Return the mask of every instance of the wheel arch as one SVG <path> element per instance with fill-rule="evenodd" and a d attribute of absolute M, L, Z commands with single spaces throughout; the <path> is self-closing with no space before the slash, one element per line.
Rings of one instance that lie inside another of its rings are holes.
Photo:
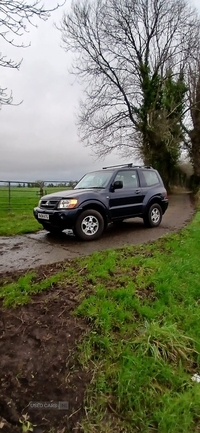
<path fill-rule="evenodd" d="M 108 215 L 105 208 L 99 203 L 97 202 L 88 202 L 84 204 L 83 204 L 81 213 L 82 212 L 88 209 L 92 209 L 98 211 L 102 216 L 104 220 L 104 223 L 105 227 L 107 226 L 108 222 Z"/>
<path fill-rule="evenodd" d="M 149 209 L 152 205 L 153 204 L 155 203 L 160 205 L 162 210 L 162 214 L 164 210 L 161 197 L 159 196 L 155 196 L 151 198 L 148 202 L 146 206 L 146 211 L 147 213 Z"/>

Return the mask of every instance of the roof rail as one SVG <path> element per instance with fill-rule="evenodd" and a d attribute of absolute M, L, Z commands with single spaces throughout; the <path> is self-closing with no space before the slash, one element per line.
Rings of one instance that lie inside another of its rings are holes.
<path fill-rule="evenodd" d="M 122 164 L 114 165 L 103 167 L 103 169 L 106 169 L 118 167 L 138 168 L 144 168 L 151 169 L 153 168 L 149 165 L 150 166 L 146 165 L 141 166 L 139 165 L 133 165 L 133 163 L 129 163 L 125 164 Z"/>
<path fill-rule="evenodd" d="M 143 168 L 152 169 L 152 167 L 150 166 L 142 165 L 144 166 L 138 165 L 132 165 L 132 168 Z"/>
<path fill-rule="evenodd" d="M 103 169 L 105 169 L 117 167 L 132 167 L 133 165 L 133 163 L 129 163 L 125 164 L 122 164 L 114 165 L 103 167 Z"/>

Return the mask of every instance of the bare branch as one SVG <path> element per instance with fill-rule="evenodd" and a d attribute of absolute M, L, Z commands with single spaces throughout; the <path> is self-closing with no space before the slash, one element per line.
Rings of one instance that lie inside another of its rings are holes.
<path fill-rule="evenodd" d="M 141 108 L 148 99 L 149 88 L 153 88 L 155 82 L 157 87 L 149 114 L 146 111 L 146 122 L 148 127 L 151 114 L 156 110 L 159 102 L 161 89 L 168 70 L 171 70 L 174 77 L 178 77 L 181 69 L 190 59 L 196 57 L 200 37 L 200 23 L 196 10 L 188 5 L 187 0 L 95 0 L 80 0 L 74 2 L 70 13 L 64 15 L 61 27 L 64 50 L 75 52 L 75 60 L 71 70 L 85 85 L 85 100 L 81 105 L 81 110 L 78 120 L 81 139 L 99 155 L 109 152 L 114 149 L 131 148 L 135 153 L 138 146 L 138 134 L 142 133 L 142 125 Z M 169 128 L 171 119 L 179 108 L 179 104 L 172 105 L 170 113 L 162 116 Z M 159 77 L 159 84 L 155 80 Z"/>
<path fill-rule="evenodd" d="M 57 9 L 64 4 L 66 0 L 59 4 L 60 3 L 55 4 L 55 7 L 49 8 L 45 8 L 41 1 L 42 0 L 35 0 L 32 2 L 28 2 L 24 0 L 0 0 L 0 38 L 4 39 L 9 45 L 16 47 L 27 47 L 31 44 L 25 45 L 20 40 L 26 32 L 28 34 L 28 27 L 31 26 L 37 27 L 37 26 L 34 20 L 36 18 L 46 21 L 50 17 L 51 13 Z M 22 61 L 15 61 L 9 58 L 4 54 L 0 52 L 0 67 L 16 69 L 19 69 Z M 6 95 L 6 89 L 0 89 L 0 106 L 7 104 L 13 104 L 13 100 L 11 96 Z"/>

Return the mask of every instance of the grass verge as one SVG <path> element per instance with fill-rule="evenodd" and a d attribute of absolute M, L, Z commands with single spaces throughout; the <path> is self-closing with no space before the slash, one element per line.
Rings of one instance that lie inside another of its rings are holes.
<path fill-rule="evenodd" d="M 0 236 L 9 236 L 21 234 L 32 233 L 42 229 L 42 227 L 33 216 L 33 211 L 31 210 L 26 211 L 28 212 L 21 212 L 17 211 L 13 212 L 0 212 L 0 219 L 1 223 L 0 230 Z"/>
<path fill-rule="evenodd" d="M 37 206 L 40 198 L 40 192 L 39 187 L 11 187 L 9 191 L 7 184 L 4 187 L 0 185 L 0 223 L 1 221 L 0 230 L 0 236 L 5 236 L 29 233 L 39 231 L 37 230 L 42 229 L 42 225 L 38 223 L 35 219 L 33 215 L 33 208 Z M 47 194 L 55 192 L 62 191 L 69 188 L 59 187 L 45 187 L 44 194 Z"/>
<path fill-rule="evenodd" d="M 15 306 L 29 301 L 31 295 L 51 287 L 54 283 L 66 289 L 66 297 L 71 283 L 79 288 L 80 304 L 74 314 L 87 318 L 90 328 L 78 350 L 77 355 L 85 368 L 91 370 L 93 378 L 86 395 L 86 416 L 82 423 L 84 433 L 127 433 L 133 432 L 152 433 L 195 433 L 200 431 L 200 384 L 191 380 L 192 375 L 199 372 L 200 350 L 200 278 L 199 263 L 200 213 L 198 212 L 191 224 L 180 232 L 161 239 L 154 243 L 142 246 L 96 253 L 89 257 L 72 261 L 61 271 L 42 280 L 38 278 L 37 273 L 26 274 L 15 282 L 3 285 L 0 290 L 0 295 L 5 306 Z"/>

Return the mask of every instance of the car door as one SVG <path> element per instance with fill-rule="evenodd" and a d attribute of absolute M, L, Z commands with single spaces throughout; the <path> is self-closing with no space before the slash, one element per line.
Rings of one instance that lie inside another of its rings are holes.
<path fill-rule="evenodd" d="M 144 196 L 143 191 L 140 185 L 137 170 L 133 169 L 129 169 L 123 170 L 123 169 L 118 171 L 112 183 L 111 189 L 109 195 L 109 204 L 110 214 L 112 219 L 129 218 L 138 215 L 142 212 L 142 204 Z M 123 188 L 119 189 L 113 189 L 114 182 L 120 180 L 123 182 Z"/>

